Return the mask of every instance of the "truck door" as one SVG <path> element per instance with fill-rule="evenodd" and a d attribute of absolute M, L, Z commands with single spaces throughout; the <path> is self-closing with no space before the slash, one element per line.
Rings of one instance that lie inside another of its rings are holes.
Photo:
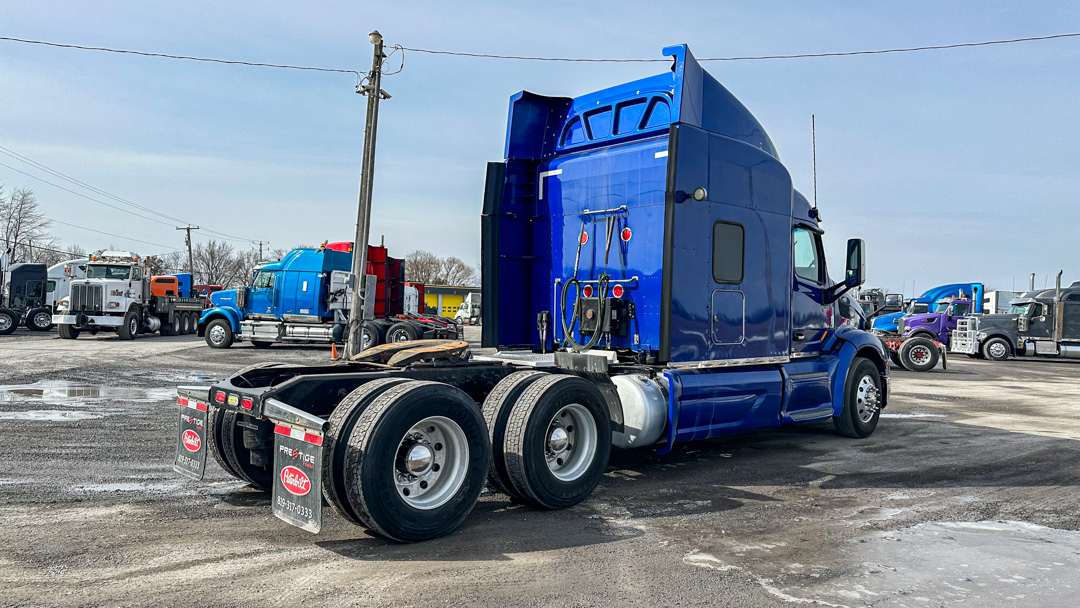
<path fill-rule="evenodd" d="M 261 269 L 256 275 L 249 293 L 248 306 L 254 318 L 275 318 L 274 308 L 275 300 L 274 295 L 275 289 L 275 272 Z"/>
<path fill-rule="evenodd" d="M 804 226 L 796 226 L 792 233 L 793 271 L 792 324 L 792 354 L 796 356 L 813 354 L 819 352 L 831 326 L 831 307 L 822 304 L 823 294 L 827 280 L 821 237 L 819 233 Z"/>
<path fill-rule="evenodd" d="M 1036 302 L 1031 305 L 1029 312 L 1029 327 L 1026 333 L 1026 337 L 1047 339 L 1053 336 L 1054 321 L 1053 316 L 1053 307 L 1047 303 Z"/>

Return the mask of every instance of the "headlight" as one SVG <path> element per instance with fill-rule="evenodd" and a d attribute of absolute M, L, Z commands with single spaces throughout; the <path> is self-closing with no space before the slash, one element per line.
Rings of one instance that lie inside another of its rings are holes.
<path fill-rule="evenodd" d="M 987 337 L 987 333 L 985 332 L 979 332 L 977 335 L 978 340 L 982 341 L 983 340 Z"/>
<path fill-rule="evenodd" d="M 107 305 L 108 308 L 117 308 L 121 307 L 119 302 L 112 301 L 114 302 L 108 302 Z"/>

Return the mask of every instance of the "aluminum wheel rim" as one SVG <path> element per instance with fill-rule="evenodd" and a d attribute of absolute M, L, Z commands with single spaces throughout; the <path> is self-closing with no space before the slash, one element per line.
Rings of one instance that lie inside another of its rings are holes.
<path fill-rule="evenodd" d="M 392 472 L 392 476 L 397 493 L 409 506 L 421 510 L 430 510 L 440 507 L 456 495 L 464 484 L 469 468 L 469 446 L 465 433 L 457 423 L 443 416 L 432 416 L 417 422 L 403 437 L 399 443 Z M 426 454 L 431 456 L 425 467 L 420 466 L 423 462 L 414 456 Z"/>
<path fill-rule="evenodd" d="M 909 355 L 913 362 L 917 364 L 925 364 L 930 358 L 930 351 L 928 347 L 920 345 L 917 345 L 912 348 Z"/>
<path fill-rule="evenodd" d="M 860 419 L 864 423 L 868 423 L 880 409 L 880 390 L 870 375 L 864 375 L 858 383 L 856 397 L 857 413 Z"/>
<path fill-rule="evenodd" d="M 361 350 L 365 350 L 369 348 L 373 340 L 370 331 L 365 328 L 361 333 Z"/>
<path fill-rule="evenodd" d="M 210 329 L 209 336 L 211 341 L 215 344 L 223 344 L 226 337 L 226 333 L 224 329 L 220 326 L 216 326 Z"/>
<path fill-rule="evenodd" d="M 1007 352 L 1004 344 L 1000 341 L 996 341 L 990 345 L 988 349 L 990 355 L 994 358 L 1001 358 L 1005 356 Z"/>
<path fill-rule="evenodd" d="M 12 320 L 10 316 L 6 314 L 0 314 L 0 332 L 9 329 L 12 325 Z"/>
<path fill-rule="evenodd" d="M 587 472 L 594 460 L 598 444 L 596 423 L 590 411 L 582 404 L 572 403 L 561 408 L 550 421 L 546 432 L 544 450 L 546 463 L 551 474 L 561 481 L 568 482 L 573 481 L 581 477 Z"/>
<path fill-rule="evenodd" d="M 402 329 L 398 329 L 393 332 L 390 338 L 389 342 L 404 342 L 409 341 L 409 336 L 407 332 Z"/>
<path fill-rule="evenodd" d="M 46 312 L 39 312 L 34 318 L 35 324 L 39 327 L 45 328 L 51 324 L 51 314 Z"/>
<path fill-rule="evenodd" d="M 129 325 L 129 331 L 131 335 L 135 335 L 138 330 L 138 320 L 133 318 Z"/>

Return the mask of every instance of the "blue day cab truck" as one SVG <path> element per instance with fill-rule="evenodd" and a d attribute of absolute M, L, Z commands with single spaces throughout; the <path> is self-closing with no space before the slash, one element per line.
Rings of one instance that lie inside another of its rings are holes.
<path fill-rule="evenodd" d="M 301 248 L 290 251 L 280 260 L 262 264 L 255 268 L 251 285 L 237 289 L 218 291 L 210 295 L 211 307 L 202 313 L 197 330 L 211 348 L 228 348 L 237 340 L 250 341 L 254 347 L 267 347 L 275 343 L 341 343 L 345 339 L 352 293 L 351 280 L 352 253 L 348 243 L 337 243 L 315 248 Z M 451 320 L 404 312 L 406 286 L 401 261 L 388 256 L 384 246 L 368 246 L 368 285 L 373 286 L 371 295 L 366 299 L 371 307 L 362 323 L 362 349 L 389 341 L 394 342 L 423 339 L 459 338 L 460 328 Z"/>
<path fill-rule="evenodd" d="M 504 161 L 488 164 L 482 220 L 483 343 L 498 349 L 494 355 L 472 357 L 467 343 L 455 341 L 392 343 L 366 350 L 353 360 L 320 366 L 273 364 L 242 370 L 216 385 L 180 387 L 176 471 L 202 479 L 208 454 L 227 472 L 271 493 L 274 515 L 311 532 L 320 530 L 324 498 L 342 517 L 392 540 L 413 542 L 448 534 L 469 514 L 486 483 L 522 502 L 543 509 L 569 508 L 590 496 L 605 471 L 612 448 L 671 450 L 676 444 L 760 429 L 830 420 L 840 435 L 862 438 L 874 432 L 888 395 L 888 358 L 878 338 L 842 322 L 836 301 L 865 278 L 863 242 L 849 240 L 843 281 L 829 281 L 819 215 L 796 190 L 765 130 L 742 104 L 699 65 L 685 45 L 663 49 L 673 60 L 672 70 L 574 98 L 518 93 L 511 98 Z"/>

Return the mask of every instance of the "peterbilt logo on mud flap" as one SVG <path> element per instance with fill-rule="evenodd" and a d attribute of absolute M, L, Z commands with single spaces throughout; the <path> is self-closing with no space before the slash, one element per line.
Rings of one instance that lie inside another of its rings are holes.
<path fill-rule="evenodd" d="M 293 466 L 286 466 L 282 468 L 280 475 L 281 481 L 285 489 L 291 494 L 298 496 L 305 496 L 311 491 L 311 481 L 305 472 Z"/>
<path fill-rule="evenodd" d="M 187 450 L 191 452 L 197 452 L 200 450 L 202 442 L 200 438 L 196 432 L 190 429 L 184 431 L 182 438 L 182 443 Z"/>

